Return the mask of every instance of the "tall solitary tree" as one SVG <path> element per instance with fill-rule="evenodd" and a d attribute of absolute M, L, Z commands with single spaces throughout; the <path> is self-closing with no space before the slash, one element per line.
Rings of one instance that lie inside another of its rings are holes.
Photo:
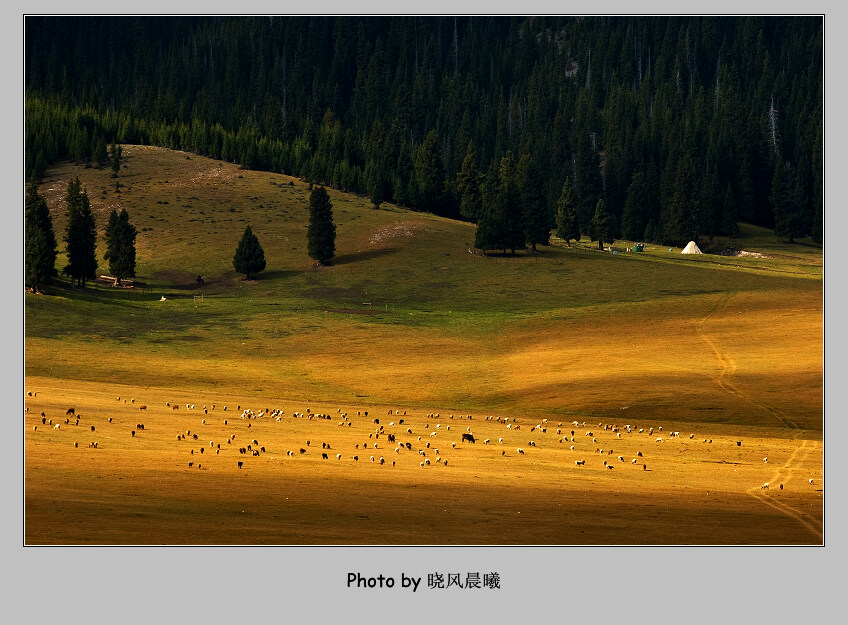
<path fill-rule="evenodd" d="M 578 220 L 577 209 L 570 177 L 566 175 L 561 194 L 557 202 L 557 207 L 556 222 L 557 226 L 556 231 L 557 236 L 564 240 L 569 247 L 571 238 L 579 242 L 581 235 Z"/>
<path fill-rule="evenodd" d="M 71 278 L 72 283 L 75 279 L 78 286 L 85 287 L 86 279 L 95 279 L 97 270 L 96 247 L 96 225 L 95 218 L 91 211 L 90 202 L 86 191 L 82 188 L 78 177 L 69 183 L 66 195 L 67 213 L 68 217 L 65 238 L 68 263 L 63 269 L 63 273 Z"/>
<path fill-rule="evenodd" d="M 233 260 L 234 269 L 239 273 L 245 274 L 247 280 L 251 279 L 251 275 L 260 272 L 265 269 L 266 263 L 263 249 L 258 240 L 258 238 L 252 231 L 249 224 L 245 230 L 241 239 L 238 244 Z"/>
<path fill-rule="evenodd" d="M 595 212 L 589 226 L 589 232 L 592 241 L 598 240 L 598 249 L 602 251 L 604 241 L 613 242 L 612 227 L 612 219 L 605 206 L 603 199 L 599 199 L 596 206 Z"/>
<path fill-rule="evenodd" d="M 335 243 L 336 227 L 333 220 L 332 204 L 325 188 L 322 186 L 313 188 L 309 202 L 308 249 L 309 257 L 317 261 L 318 266 L 329 265 L 335 254 Z"/>
<path fill-rule="evenodd" d="M 25 207 L 25 283 L 33 292 L 37 292 L 49 282 L 51 278 L 57 275 L 55 264 L 57 253 L 57 244 L 52 224 L 52 220 L 45 199 L 38 194 L 36 183 L 32 180 L 27 188 Z"/>
<path fill-rule="evenodd" d="M 118 284 L 122 279 L 135 277 L 136 256 L 135 242 L 138 230 L 130 223 L 127 211 L 123 208 L 119 214 L 115 208 L 110 213 L 105 235 L 107 250 L 104 257 L 109 263 L 109 272 L 116 277 Z"/>

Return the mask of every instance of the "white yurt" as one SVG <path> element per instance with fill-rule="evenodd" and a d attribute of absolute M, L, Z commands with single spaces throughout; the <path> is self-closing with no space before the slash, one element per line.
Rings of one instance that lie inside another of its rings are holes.
<path fill-rule="evenodd" d="M 702 254 L 701 250 L 698 247 L 694 241 L 690 241 L 682 251 L 681 254 Z"/>

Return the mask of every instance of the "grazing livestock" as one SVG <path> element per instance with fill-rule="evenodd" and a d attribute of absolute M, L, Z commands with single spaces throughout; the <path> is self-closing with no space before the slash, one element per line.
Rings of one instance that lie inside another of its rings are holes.
<path fill-rule="evenodd" d="M 238 461 L 238 468 L 241 469 L 243 465 L 243 461 Z"/>
<path fill-rule="evenodd" d="M 575 465 L 577 466 L 581 466 L 585 465 L 585 460 L 575 460 Z"/>
<path fill-rule="evenodd" d="M 468 433 L 464 433 L 463 432 L 461 441 L 463 442 L 468 441 L 475 444 L 475 440 L 473 434 Z"/>
<path fill-rule="evenodd" d="M 517 452 L 520 454 L 524 454 L 524 452 L 522 448 L 517 448 Z"/>

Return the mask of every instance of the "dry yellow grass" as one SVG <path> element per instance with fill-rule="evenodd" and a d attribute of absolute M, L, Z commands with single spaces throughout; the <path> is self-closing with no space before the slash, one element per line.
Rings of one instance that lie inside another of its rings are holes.
<path fill-rule="evenodd" d="M 197 394 L 181 389 L 147 388 L 30 378 L 26 419 L 26 543 L 35 544 L 818 544 L 822 542 L 822 443 L 806 433 L 777 429 L 717 425 L 708 427 L 665 421 L 618 419 L 621 437 L 595 423 L 554 422 L 509 415 L 511 428 L 485 414 L 428 416 L 424 408 L 389 415 L 390 407 L 317 404 L 251 395 Z M 241 419 L 238 406 L 255 410 L 282 409 L 282 418 Z M 237 452 L 248 445 L 266 448 L 258 457 Z M 295 418 L 292 413 L 308 410 L 331 418 Z M 475 434 L 475 444 L 460 440 L 467 427 Z M 41 424 L 41 411 L 61 428 Z M 385 433 L 395 433 L 397 444 L 388 443 Z M 393 451 L 408 441 L 413 450 Z M 65 414 L 72 406 L 80 420 Z M 436 463 L 436 451 L 448 464 Z M 380 425 L 385 434 L 373 439 Z M 679 427 L 680 438 L 668 438 Z"/>
<path fill-rule="evenodd" d="M 139 274 L 148 291 L 136 294 L 95 287 L 82 292 L 59 288 L 49 296 L 26 295 L 26 371 L 25 458 L 25 541 L 34 544 L 818 544 L 823 543 L 823 316 L 820 250 L 767 249 L 774 258 L 686 259 L 664 250 L 615 258 L 584 249 L 544 248 L 542 255 L 490 259 L 467 253 L 474 227 L 391 207 L 375 212 L 365 200 L 331 191 L 339 227 L 337 264 L 315 271 L 303 251 L 306 189 L 302 182 L 154 148 L 126 146 L 121 194 L 111 191 L 109 173 L 64 165 L 51 172 L 43 189 L 62 233 L 61 201 L 68 178 L 80 174 L 102 226 L 112 204 L 126 206 L 139 229 Z M 269 269 L 248 284 L 232 272 L 231 254 L 248 218 L 265 246 Z M 377 453 L 362 450 L 377 417 L 413 450 L 397 453 L 379 437 Z M 283 420 L 240 420 L 237 407 L 284 409 Z M 255 437 L 267 450 L 257 458 L 236 452 Z M 436 447 L 449 464 L 421 468 L 420 447 L 433 463 Z M 196 273 L 207 278 L 202 305 L 192 298 Z M 634 426 L 634 434 L 599 431 L 598 423 Z M 330 420 L 293 419 L 293 411 L 329 413 Z M 338 408 L 348 413 L 354 425 L 339 427 Z M 472 427 L 477 444 L 460 441 L 466 427 Z M 220 454 L 208 454 L 208 441 L 223 443 Z M 488 416 L 515 419 L 518 431 Z M 68 406 L 83 415 L 65 425 Z M 188 429 L 198 440 L 177 441 Z M 547 418 L 546 432 L 529 431 Z M 61 428 L 41 424 L 40 412 Z"/>

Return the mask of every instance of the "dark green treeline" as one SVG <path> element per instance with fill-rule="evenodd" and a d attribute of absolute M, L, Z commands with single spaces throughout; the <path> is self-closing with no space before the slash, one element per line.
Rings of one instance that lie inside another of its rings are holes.
<path fill-rule="evenodd" d="M 472 141 L 476 170 L 484 172 L 509 153 L 531 156 L 542 184 L 551 227 L 566 176 L 570 177 L 581 231 L 587 233 L 599 198 L 604 200 L 615 236 L 678 243 L 696 236 L 733 232 L 738 219 L 772 227 L 792 223 L 791 236 L 822 236 L 823 17 L 430 17 L 29 17 L 25 18 L 26 174 L 38 177 L 58 158 L 94 163 L 110 143 L 145 143 L 187 150 L 253 168 L 284 172 L 314 182 L 449 216 L 461 216 L 457 179 Z M 772 192 L 777 175 L 784 190 L 779 197 Z"/>

